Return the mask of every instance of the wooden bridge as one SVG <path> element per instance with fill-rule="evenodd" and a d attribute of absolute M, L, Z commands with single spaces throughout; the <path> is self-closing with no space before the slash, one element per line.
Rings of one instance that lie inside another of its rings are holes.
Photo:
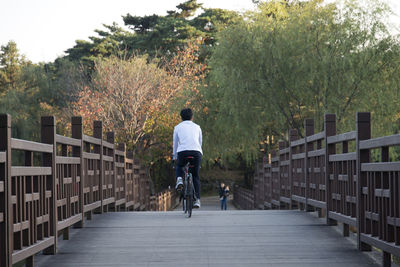
<path fill-rule="evenodd" d="M 218 211 L 218 199 L 203 202 L 203 208 L 190 219 L 185 218 L 181 210 L 165 211 L 174 208 L 176 201 L 174 193 L 168 190 L 155 195 L 150 192 L 150 181 L 145 169 L 123 145 L 114 143 L 114 135 L 110 131 L 104 141 L 101 121 L 94 121 L 93 136 L 83 134 L 82 117 L 72 117 L 71 138 L 56 134 L 55 117 L 43 117 L 41 123 L 41 143 L 11 138 L 11 118 L 7 115 L 0 115 L 0 267 L 25 262 L 26 266 L 34 266 L 35 259 L 38 266 L 258 266 L 380 266 L 365 251 L 376 248 L 383 252 L 383 266 L 391 266 L 391 255 L 400 256 L 400 185 L 399 180 L 400 162 L 389 162 L 389 147 L 400 145 L 400 135 L 371 140 L 369 114 L 361 113 L 357 115 L 356 131 L 337 135 L 333 115 L 325 115 L 325 131 L 314 134 L 311 120 L 306 120 L 306 138 L 300 138 L 291 130 L 289 143 L 280 142 L 278 151 L 272 153 L 272 159 L 261 162 L 258 168 L 253 191 L 235 187 L 235 201 L 240 207 L 253 210 Z M 371 150 L 379 148 L 381 162 L 371 163 Z M 343 225 L 344 239 L 332 225 Z M 355 148 L 351 153 L 349 142 L 353 140 Z"/>

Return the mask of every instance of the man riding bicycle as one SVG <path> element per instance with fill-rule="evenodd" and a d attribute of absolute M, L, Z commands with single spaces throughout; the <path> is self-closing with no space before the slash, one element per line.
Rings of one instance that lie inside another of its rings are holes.
<path fill-rule="evenodd" d="M 188 157 L 191 158 L 191 162 L 193 165 L 192 173 L 196 199 L 193 205 L 193 208 L 200 208 L 200 181 L 199 172 L 202 156 L 202 132 L 200 126 L 193 122 L 193 111 L 189 108 L 181 110 L 180 114 L 182 119 L 182 122 L 175 126 L 173 136 L 173 159 L 177 160 L 176 177 L 176 190 L 181 191 L 183 187 L 183 171 L 182 169 L 188 161 Z"/>

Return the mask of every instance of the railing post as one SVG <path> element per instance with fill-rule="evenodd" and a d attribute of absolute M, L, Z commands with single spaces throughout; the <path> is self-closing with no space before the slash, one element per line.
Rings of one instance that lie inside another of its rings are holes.
<path fill-rule="evenodd" d="M 82 228 L 84 225 L 84 195 L 83 191 L 84 185 L 84 177 L 83 172 L 84 168 L 83 151 L 83 128 L 82 117 L 78 116 L 76 117 L 72 117 L 71 120 L 71 130 L 72 134 L 71 137 L 75 139 L 79 139 L 81 143 L 81 144 L 80 148 L 74 146 L 72 149 L 72 156 L 75 157 L 80 157 L 80 167 L 79 174 L 80 178 L 79 195 L 79 205 L 82 216 L 81 221 L 75 224 L 74 227 L 78 228 Z"/>
<path fill-rule="evenodd" d="M 367 180 L 366 173 L 361 173 L 361 164 L 365 163 L 370 161 L 370 153 L 368 149 L 364 150 L 360 150 L 359 144 L 361 140 L 366 140 L 371 138 L 370 112 L 358 112 L 356 115 L 356 127 L 357 137 L 356 142 L 357 164 L 357 222 L 357 227 L 358 249 L 362 251 L 371 251 L 371 246 L 361 241 L 361 235 L 365 230 L 365 209 L 364 204 L 362 200 L 362 190 L 363 186 L 367 186 L 366 181 Z"/>
<path fill-rule="evenodd" d="M 332 200 L 332 192 L 330 180 L 330 173 L 333 173 L 333 169 L 331 167 L 329 163 L 329 156 L 336 153 L 336 144 L 328 144 L 327 140 L 329 136 L 333 136 L 336 135 L 336 114 L 325 114 L 324 117 L 325 144 L 325 183 L 326 189 L 325 187 L 326 212 L 326 221 L 328 225 L 335 225 L 338 223 L 334 220 L 330 219 L 329 215 L 329 211 L 331 210 L 332 203 L 331 198 Z"/>
<path fill-rule="evenodd" d="M 304 171 L 305 177 L 305 182 L 306 186 L 305 191 L 306 203 L 305 208 L 305 212 L 314 211 L 313 207 L 308 205 L 308 199 L 310 195 L 310 172 L 309 167 L 308 152 L 312 150 L 313 150 L 312 144 L 308 144 L 308 142 L 307 137 L 313 135 L 314 133 L 314 120 L 312 119 L 305 119 L 304 123 L 305 135 L 305 173 Z"/>
<path fill-rule="evenodd" d="M 293 129 L 289 130 L 289 145 L 288 143 L 289 151 L 289 170 L 288 174 L 289 176 L 290 194 L 290 209 L 293 209 L 293 203 L 292 199 L 293 189 L 293 177 L 292 173 L 293 165 L 292 155 L 291 142 L 299 139 L 299 137 L 297 129 Z"/>
<path fill-rule="evenodd" d="M 116 187 L 117 182 L 116 165 L 115 148 L 116 150 L 115 144 L 113 147 L 113 155 L 110 156 L 113 158 L 112 169 L 108 170 L 113 172 L 113 176 L 112 174 L 111 176 L 113 180 L 112 182 L 113 188 L 113 196 L 110 197 L 114 197 L 114 210 L 115 212 L 117 208 L 116 203 L 117 198 Z M 114 132 L 111 131 L 106 133 L 106 139 L 108 143 L 114 144 L 115 142 L 115 136 Z M 108 208 L 107 209 L 108 211 Z"/>
<path fill-rule="evenodd" d="M 46 254 L 56 254 L 57 252 L 58 233 L 57 232 L 57 208 L 56 203 L 57 199 L 55 178 L 56 176 L 56 164 L 55 160 L 56 156 L 56 122 L 54 116 L 41 117 L 41 142 L 44 143 L 53 145 L 53 153 L 49 154 L 43 154 L 43 166 L 51 167 L 52 171 L 51 185 L 49 186 L 52 188 L 50 208 L 50 217 L 49 219 L 51 235 L 55 236 L 54 237 L 54 245 L 48 248 L 43 252 Z"/>
<path fill-rule="evenodd" d="M 279 197 L 278 201 L 280 202 L 280 206 L 279 208 L 285 207 L 285 203 L 281 201 L 281 196 L 285 197 L 282 193 L 282 186 L 287 186 L 282 184 L 282 180 L 285 180 L 280 176 L 282 175 L 281 164 L 282 158 L 281 160 L 281 155 L 280 151 L 284 149 L 286 144 L 286 142 L 282 140 L 281 139 L 278 143 L 278 152 L 279 162 L 278 166 L 279 170 L 279 193 Z"/>
<path fill-rule="evenodd" d="M 0 114 L 0 151 L 5 153 L 5 162 L 0 164 L 0 180 L 3 184 L 3 194 L 0 190 L 0 214 L 3 213 L 3 222 L 0 222 L 0 266 L 8 267 L 12 267 L 13 238 L 13 208 L 11 200 L 11 130 L 11 116 L 7 114 Z"/>
<path fill-rule="evenodd" d="M 101 204 L 100 208 L 96 209 L 97 214 L 98 213 L 103 213 L 103 185 L 104 173 L 103 150 L 103 136 L 102 121 L 94 121 L 93 124 L 93 137 L 99 139 L 100 139 L 100 146 L 99 151 L 95 151 L 95 152 L 100 154 L 99 178 L 99 195 L 101 203 Z"/>

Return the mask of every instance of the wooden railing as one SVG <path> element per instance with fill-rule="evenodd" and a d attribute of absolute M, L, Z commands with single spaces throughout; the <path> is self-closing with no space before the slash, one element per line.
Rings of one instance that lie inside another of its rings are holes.
<path fill-rule="evenodd" d="M 326 114 L 324 120 L 324 131 L 314 134 L 314 122 L 310 119 L 305 119 L 305 137 L 300 139 L 296 130 L 289 130 L 289 142 L 279 142 L 278 151 L 272 151 L 270 157 L 264 157 L 263 168 L 257 165 L 253 192 L 235 187 L 234 201 L 242 207 L 251 208 L 259 208 L 258 203 L 264 202 L 264 209 L 290 209 L 297 208 L 308 211 L 318 211 L 320 217 L 325 216 L 328 225 L 335 225 L 339 222 L 343 224 L 343 235 L 348 237 L 351 226 L 357 232 L 359 249 L 365 251 L 371 250 L 372 246 L 383 251 L 383 266 L 391 266 L 391 254 L 400 257 L 400 159 L 390 159 L 389 149 L 400 146 L 400 135 L 394 135 L 371 139 L 370 113 L 357 113 L 355 130 L 340 134 L 336 133 L 336 116 L 332 114 Z M 371 154 L 380 154 L 379 162 L 373 162 Z M 264 198 L 260 199 L 258 186 L 263 186 Z M 257 205 L 254 204 L 254 196 L 257 196 Z"/>
<path fill-rule="evenodd" d="M 71 138 L 56 134 L 55 117 L 41 117 L 41 143 L 11 138 L 11 117 L 7 115 L 0 115 L 0 267 L 8 267 L 25 259 L 26 266 L 33 266 L 33 256 L 42 250 L 45 254 L 56 254 L 58 235 L 63 234 L 64 239 L 69 239 L 69 230 L 71 226 L 84 227 L 84 218 L 91 220 L 93 212 L 102 213 L 111 210 L 150 210 L 150 199 L 149 178 L 145 169 L 140 165 L 138 160 L 133 158 L 133 153 L 126 150 L 124 144 L 116 146 L 113 132 L 107 133 L 107 140 L 103 140 L 103 130 L 101 121 L 94 121 L 93 136 L 83 135 L 82 117 L 72 117 Z M 172 205 L 172 193 L 168 191 L 164 206 L 168 207 Z"/>
<path fill-rule="evenodd" d="M 233 192 L 233 197 L 235 201 L 235 204 L 238 205 L 241 209 L 245 209 L 249 210 L 254 209 L 254 195 L 252 191 L 248 189 L 243 188 L 236 185 L 235 186 Z"/>
<path fill-rule="evenodd" d="M 151 210 L 156 211 L 168 211 L 173 210 L 176 206 L 176 191 L 174 190 L 168 189 L 159 193 L 158 193 L 150 198 L 150 202 Z"/>

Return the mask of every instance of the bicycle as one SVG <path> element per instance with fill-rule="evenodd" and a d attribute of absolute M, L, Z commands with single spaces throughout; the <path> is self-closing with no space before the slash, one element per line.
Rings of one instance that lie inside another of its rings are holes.
<path fill-rule="evenodd" d="M 184 173 L 183 182 L 183 191 L 182 189 L 183 195 L 183 210 L 186 215 L 186 212 L 189 218 L 192 216 L 193 203 L 195 199 L 195 191 L 193 183 L 193 177 L 191 171 L 190 173 L 190 168 L 194 168 L 193 167 L 190 163 L 190 161 L 194 158 L 190 156 L 186 157 L 185 159 L 189 161 L 186 164 L 183 168 Z"/>

